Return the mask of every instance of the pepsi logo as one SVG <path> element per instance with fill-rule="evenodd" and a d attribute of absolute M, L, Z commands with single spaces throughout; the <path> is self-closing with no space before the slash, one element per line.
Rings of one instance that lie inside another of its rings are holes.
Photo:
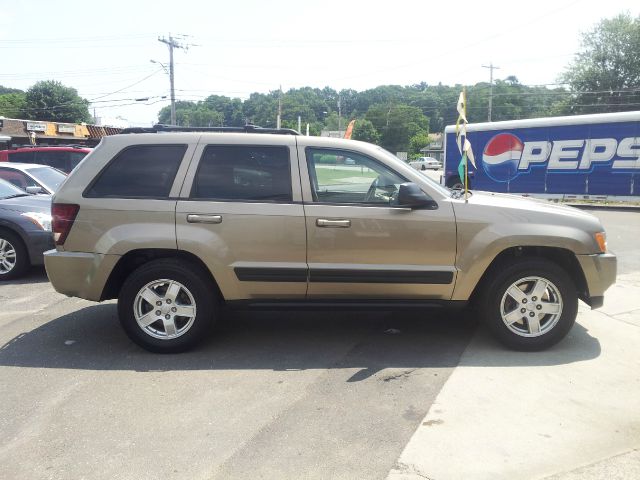
<path fill-rule="evenodd" d="M 492 138 L 486 145 L 482 155 L 483 167 L 488 176 L 496 181 L 503 182 L 509 181 L 518 175 L 518 167 L 522 154 L 524 146 L 523 142 L 515 135 L 508 133 L 500 133 Z"/>

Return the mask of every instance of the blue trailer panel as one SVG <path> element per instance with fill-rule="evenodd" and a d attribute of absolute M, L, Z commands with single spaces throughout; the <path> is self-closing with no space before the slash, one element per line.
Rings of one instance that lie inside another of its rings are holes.
<path fill-rule="evenodd" d="M 476 161 L 476 168 L 469 164 L 469 184 L 472 189 L 501 192 L 526 194 L 612 196 L 640 196 L 640 112 L 619 113 L 575 116 L 473 124 L 467 126 L 468 139 L 471 143 Z M 445 130 L 445 156 L 443 182 L 448 187 L 460 182 L 457 171 L 460 160 L 460 154 L 456 144 L 454 126 L 448 126 Z"/>

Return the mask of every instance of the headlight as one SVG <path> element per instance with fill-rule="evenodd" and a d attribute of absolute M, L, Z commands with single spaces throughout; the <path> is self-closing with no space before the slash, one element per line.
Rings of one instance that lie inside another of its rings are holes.
<path fill-rule="evenodd" d="M 40 228 L 46 231 L 51 231 L 51 223 L 52 219 L 51 215 L 39 212 L 27 212 L 20 214 L 27 218 Z"/>
<path fill-rule="evenodd" d="M 604 232 L 598 232 L 594 234 L 594 237 L 600 249 L 601 253 L 605 253 L 607 250 L 606 233 Z"/>

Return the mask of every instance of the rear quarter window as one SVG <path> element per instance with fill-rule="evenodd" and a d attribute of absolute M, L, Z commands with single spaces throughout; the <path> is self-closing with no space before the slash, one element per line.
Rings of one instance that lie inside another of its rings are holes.
<path fill-rule="evenodd" d="M 101 171 L 96 179 L 85 192 L 85 197 L 132 198 L 167 198 L 169 194 L 178 169 L 187 148 L 187 145 L 141 145 L 128 147 L 122 151 Z"/>

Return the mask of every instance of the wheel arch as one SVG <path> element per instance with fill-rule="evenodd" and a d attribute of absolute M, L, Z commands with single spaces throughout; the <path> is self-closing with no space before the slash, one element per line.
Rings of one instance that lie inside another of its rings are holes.
<path fill-rule="evenodd" d="M 504 249 L 496 256 L 485 270 L 473 290 L 469 299 L 470 303 L 476 303 L 478 298 L 482 293 L 482 289 L 487 283 L 488 278 L 490 278 L 502 267 L 520 259 L 528 259 L 543 258 L 556 264 L 568 273 L 575 283 L 579 298 L 586 302 L 589 297 L 588 285 L 583 271 L 574 253 L 570 250 L 558 247 L 534 246 L 515 246 Z"/>
<path fill-rule="evenodd" d="M 209 269 L 203 261 L 195 255 L 189 252 L 181 250 L 151 248 L 153 249 L 138 249 L 130 251 L 121 257 L 111 272 L 106 282 L 101 295 L 100 301 L 117 298 L 124 282 L 130 273 L 145 263 L 158 259 L 169 259 L 173 258 L 190 263 L 204 272 L 210 279 L 215 288 L 215 292 L 219 300 L 224 300 L 221 291 L 215 278 Z"/>
<path fill-rule="evenodd" d="M 31 265 L 31 258 L 26 237 L 23 231 L 15 226 L 9 223 L 5 222 L 0 222 L 0 232 L 4 231 L 12 234 L 18 237 L 18 239 L 22 242 L 22 246 L 24 249 L 26 256 L 29 265 Z"/>

